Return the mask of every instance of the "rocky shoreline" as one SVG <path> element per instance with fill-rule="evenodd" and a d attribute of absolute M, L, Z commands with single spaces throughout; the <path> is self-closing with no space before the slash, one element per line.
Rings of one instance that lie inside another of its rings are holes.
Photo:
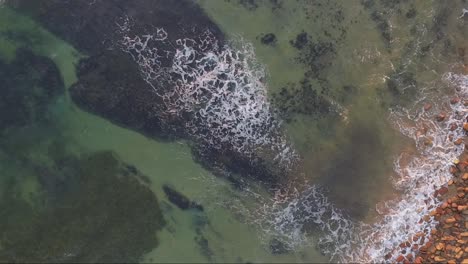
<path fill-rule="evenodd" d="M 450 173 L 454 176 L 447 183 L 447 185 L 440 188 L 434 194 L 434 198 L 441 201 L 440 205 L 432 210 L 429 215 L 422 218 L 421 221 L 430 221 L 432 219 L 438 222 L 432 230 L 415 234 L 406 241 L 401 243 L 398 249 L 400 255 L 394 256 L 397 263 L 468 263 L 468 142 L 467 138 L 468 130 L 468 117 L 465 117 L 465 121 L 462 128 L 464 131 L 465 137 L 453 140 L 454 144 L 459 145 L 464 144 L 464 151 L 450 168 Z M 389 253 L 384 259 L 389 260 L 393 257 Z M 468 105 L 466 101 L 462 104 Z"/>

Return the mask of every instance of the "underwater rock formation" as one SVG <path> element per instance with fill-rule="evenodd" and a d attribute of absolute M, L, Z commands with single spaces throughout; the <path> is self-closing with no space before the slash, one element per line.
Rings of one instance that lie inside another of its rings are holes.
<path fill-rule="evenodd" d="M 232 170 L 230 177 L 246 177 L 274 185 L 280 181 L 294 154 L 281 133 L 280 124 L 270 109 L 263 80 L 265 76 L 259 68 L 247 69 L 252 66 L 250 58 L 253 52 L 248 46 L 244 51 L 235 51 L 227 46 L 222 32 L 203 12 L 196 4 L 188 1 L 151 0 L 126 1 L 122 0 L 108 1 L 68 1 L 46 0 L 37 1 L 9 0 L 8 4 L 21 12 L 29 14 L 52 32 L 69 42 L 89 57 L 81 61 L 78 70 L 79 81 L 70 88 L 72 98 L 81 108 L 110 120 L 115 123 L 159 140 L 189 139 L 200 163 L 219 174 L 226 174 L 225 170 Z"/>
<path fill-rule="evenodd" d="M 193 209 L 201 211 L 204 211 L 203 206 L 193 201 L 189 200 L 190 199 L 172 187 L 168 185 L 163 185 L 163 190 L 167 197 L 169 201 L 175 205 L 179 208 L 183 210 Z"/>
<path fill-rule="evenodd" d="M 44 121 L 48 105 L 64 92 L 64 85 L 59 72 L 54 62 L 47 58 L 35 55 L 30 51 L 23 49 L 18 49 L 15 58 L 12 62 L 4 62 L 0 60 L 0 79 L 2 95 L 0 98 L 0 132 L 8 128 L 25 126 L 35 122 Z"/>
<path fill-rule="evenodd" d="M 44 185 L 44 180 L 39 180 L 46 201 L 44 206 L 33 206 L 22 199 L 14 187 L 1 191 L 0 208 L 2 215 L 0 222 L 1 243 L 0 254 L 0 262 L 138 262 L 143 255 L 158 245 L 157 233 L 165 224 L 157 199 L 153 192 L 136 177 L 112 152 L 104 151 L 78 158 L 74 156 L 62 157 L 52 157 L 55 166 L 49 167 L 30 160 L 26 164 L 38 170 L 36 177 L 48 178 L 51 174 L 39 176 L 45 171 L 36 168 L 41 167 L 52 173 L 73 172 L 63 177 L 50 177 L 48 185 L 58 180 L 57 184 L 63 184 L 67 191 L 61 193 L 61 197 L 52 203 L 48 201 L 51 195 L 51 189 Z"/>

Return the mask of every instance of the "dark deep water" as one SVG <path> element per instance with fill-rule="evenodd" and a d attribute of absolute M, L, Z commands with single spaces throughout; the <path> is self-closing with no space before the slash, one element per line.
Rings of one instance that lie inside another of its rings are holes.
<path fill-rule="evenodd" d="M 47 0 L 7 0 L 0 3 L 0 212 L 0 262 L 273 262 L 382 261 L 383 256 L 413 233 L 428 227 L 416 224 L 427 211 L 427 195 L 447 178 L 444 169 L 460 150 L 450 142 L 445 128 L 463 107 L 446 105 L 442 101 L 455 95 L 466 100 L 467 48 L 467 2 L 454 0 L 450 5 L 436 1 L 367 0 L 363 1 L 209 0 L 185 1 L 157 0 L 89 0 L 69 1 Z M 442 111 L 448 113 L 448 122 L 432 123 L 431 119 Z M 433 104 L 431 111 L 421 112 L 422 104 Z M 425 126 L 430 127 L 424 136 L 419 131 Z M 413 221 L 414 229 L 403 228 Z"/>

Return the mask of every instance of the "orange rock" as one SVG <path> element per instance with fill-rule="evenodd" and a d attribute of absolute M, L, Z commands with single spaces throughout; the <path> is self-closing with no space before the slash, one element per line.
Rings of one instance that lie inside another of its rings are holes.
<path fill-rule="evenodd" d="M 468 180 L 468 173 L 464 173 L 462 177 L 463 180 Z"/>
<path fill-rule="evenodd" d="M 468 258 L 464 259 L 461 263 L 462 264 L 468 264 Z"/>
<path fill-rule="evenodd" d="M 459 235 L 462 237 L 468 237 L 468 232 L 464 232 Z"/>
<path fill-rule="evenodd" d="M 445 244 L 443 243 L 439 243 L 436 245 L 436 249 L 440 251 L 444 250 L 445 248 Z"/>
<path fill-rule="evenodd" d="M 444 258 L 439 256 L 435 256 L 434 260 L 437 262 L 444 262 L 447 260 Z"/>
<path fill-rule="evenodd" d="M 444 236 L 440 239 L 443 241 L 454 241 L 457 239 L 453 236 L 449 235 L 445 236 Z M 467 235 L 468 237 L 468 234 Z"/>
<path fill-rule="evenodd" d="M 401 262 L 405 259 L 403 255 L 401 255 L 397 257 L 396 262 Z"/>
<path fill-rule="evenodd" d="M 461 145 L 463 143 L 463 139 L 461 138 L 459 138 L 453 142 L 455 143 L 453 144 L 457 145 Z"/>
<path fill-rule="evenodd" d="M 421 257 L 417 257 L 414 262 L 416 264 L 422 264 L 423 262 L 423 258 Z"/>
<path fill-rule="evenodd" d="M 452 217 L 445 219 L 445 223 L 450 224 L 452 224 L 456 222 L 458 220 L 454 220 L 456 219 Z"/>
<path fill-rule="evenodd" d="M 468 132 L 468 123 L 464 123 L 463 125 L 463 129 L 467 132 Z"/>

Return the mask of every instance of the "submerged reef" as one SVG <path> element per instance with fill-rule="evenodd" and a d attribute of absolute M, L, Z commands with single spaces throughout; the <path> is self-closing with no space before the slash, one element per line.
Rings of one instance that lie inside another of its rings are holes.
<path fill-rule="evenodd" d="M 65 1 L 45 0 L 35 1 L 11 0 L 6 2 L 18 11 L 28 14 L 52 32 L 69 42 L 88 57 L 80 62 L 78 69 L 79 80 L 70 89 L 72 99 L 83 109 L 106 118 L 119 125 L 159 140 L 189 139 L 197 160 L 216 174 L 225 176 L 237 182 L 245 178 L 259 180 L 273 187 L 283 180 L 281 176 L 287 170 L 295 156 L 282 134 L 280 123 L 270 109 L 266 94 L 263 71 L 250 60 L 254 53 L 248 45 L 237 51 L 230 48 L 220 30 L 196 4 L 189 1 L 149 0 L 127 1 Z"/>
<path fill-rule="evenodd" d="M 43 202 L 42 206 L 34 206 L 22 199 L 15 190 L 15 186 L 7 186 L 2 192 L 0 207 L 3 216 L 0 222 L 1 238 L 0 261 L 5 262 L 134 262 L 140 260 L 141 256 L 158 245 L 157 233 L 165 224 L 155 194 L 133 174 L 112 152 L 104 151 L 78 157 L 61 155 L 53 158 L 53 165 L 49 167 L 32 160 L 23 161 L 24 166 L 29 167 L 34 171 L 39 183 Z"/>
<path fill-rule="evenodd" d="M 46 118 L 47 107 L 51 103 L 61 94 L 65 91 L 63 81 L 59 72 L 54 62 L 47 58 L 35 55 L 31 51 L 24 49 L 18 49 L 15 58 L 12 62 L 5 62 L 0 60 L 0 79 L 2 90 L 2 95 L 0 99 L 0 134 L 8 128 L 17 127 L 23 127 L 35 122 L 44 122 Z"/>

